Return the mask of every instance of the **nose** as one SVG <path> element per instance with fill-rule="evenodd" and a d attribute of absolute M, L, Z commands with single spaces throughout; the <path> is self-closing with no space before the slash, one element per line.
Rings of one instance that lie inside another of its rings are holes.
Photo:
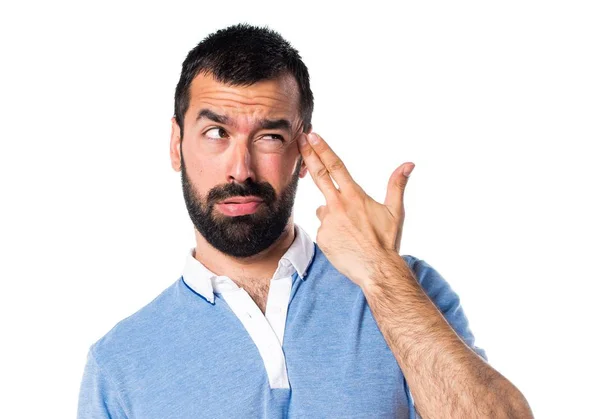
<path fill-rule="evenodd" d="M 256 181 L 256 176 L 251 152 L 246 142 L 235 145 L 233 149 L 232 155 L 229 161 L 228 176 L 228 181 L 231 182 L 245 183 L 249 177 L 252 181 Z"/>

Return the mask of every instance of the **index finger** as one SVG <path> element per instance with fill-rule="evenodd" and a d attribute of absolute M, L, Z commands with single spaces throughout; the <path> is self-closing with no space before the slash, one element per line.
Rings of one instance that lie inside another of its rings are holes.
<path fill-rule="evenodd" d="M 324 165 L 331 176 L 339 186 L 342 193 L 346 189 L 355 188 L 357 185 L 343 162 L 340 158 L 325 141 L 322 137 L 313 132 L 307 135 L 312 148 L 316 153 Z"/>
<path fill-rule="evenodd" d="M 327 202 L 330 203 L 337 198 L 340 192 L 334 184 L 327 169 L 316 152 L 307 141 L 307 134 L 302 134 L 298 141 L 299 149 L 312 178 L 325 197 Z"/>

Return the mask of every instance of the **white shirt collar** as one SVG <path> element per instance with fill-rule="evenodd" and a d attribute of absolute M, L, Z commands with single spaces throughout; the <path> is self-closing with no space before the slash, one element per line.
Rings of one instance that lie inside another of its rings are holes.
<path fill-rule="evenodd" d="M 191 248 L 187 253 L 183 273 L 184 282 L 195 292 L 214 305 L 214 293 L 226 291 L 239 288 L 231 279 L 225 276 L 216 275 L 194 257 L 194 252 L 195 248 Z M 294 224 L 295 237 L 293 242 L 281 259 L 272 279 L 275 280 L 292 275 L 295 270 L 299 275 L 304 280 L 308 268 L 314 256 L 314 244 L 310 236 L 298 225 Z"/>

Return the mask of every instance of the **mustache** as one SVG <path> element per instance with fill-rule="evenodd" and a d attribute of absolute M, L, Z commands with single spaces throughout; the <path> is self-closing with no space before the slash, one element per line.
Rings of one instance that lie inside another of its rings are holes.
<path fill-rule="evenodd" d="M 228 198 L 235 197 L 257 196 L 263 200 L 267 204 L 274 202 L 276 198 L 276 194 L 274 189 L 268 182 L 260 182 L 258 183 L 249 181 L 242 184 L 235 182 L 223 186 L 214 188 L 208 193 L 207 200 L 208 204 L 210 205 Z"/>

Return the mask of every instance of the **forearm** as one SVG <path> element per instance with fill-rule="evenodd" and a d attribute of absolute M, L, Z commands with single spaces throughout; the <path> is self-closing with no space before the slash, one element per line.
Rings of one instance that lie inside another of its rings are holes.
<path fill-rule="evenodd" d="M 424 418 L 528 418 L 533 417 L 525 399 L 518 389 L 464 343 L 420 286 L 406 262 L 398 255 L 387 255 L 372 271 L 372 277 L 363 281 L 363 291 L 375 319 L 381 331 L 405 376 L 420 415 Z"/>

